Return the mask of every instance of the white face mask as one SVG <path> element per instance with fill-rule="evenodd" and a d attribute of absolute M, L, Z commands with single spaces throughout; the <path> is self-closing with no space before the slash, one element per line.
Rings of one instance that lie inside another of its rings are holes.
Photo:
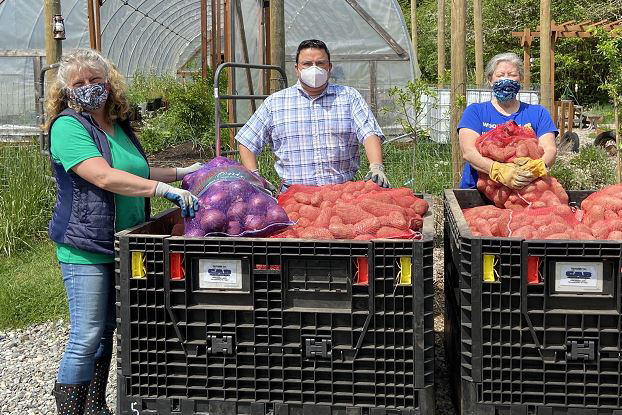
<path fill-rule="evenodd" d="M 301 81 L 310 87 L 315 88 L 319 87 L 323 85 L 327 82 L 328 78 L 328 72 L 322 68 L 315 66 L 310 67 L 300 71 L 300 77 Z"/>

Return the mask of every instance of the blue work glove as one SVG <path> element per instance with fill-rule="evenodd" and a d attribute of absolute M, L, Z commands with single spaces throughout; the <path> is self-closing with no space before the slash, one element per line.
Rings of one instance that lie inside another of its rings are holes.
<path fill-rule="evenodd" d="M 158 182 L 153 196 L 164 197 L 178 205 L 181 209 L 181 216 L 184 217 L 188 216 L 192 218 L 195 216 L 195 212 L 199 210 L 199 201 L 192 193 L 186 190 L 174 187 L 162 182 Z"/>
<path fill-rule="evenodd" d="M 379 186 L 385 188 L 390 188 L 391 186 L 385 173 L 384 172 L 384 164 L 371 163 L 370 166 L 370 170 L 365 177 L 364 180 L 365 181 L 371 180 Z"/>
<path fill-rule="evenodd" d="M 191 166 L 180 168 L 176 168 L 176 181 L 181 180 L 188 174 L 196 171 L 202 167 L 204 167 L 202 163 L 197 162 L 197 163 L 192 164 Z"/>

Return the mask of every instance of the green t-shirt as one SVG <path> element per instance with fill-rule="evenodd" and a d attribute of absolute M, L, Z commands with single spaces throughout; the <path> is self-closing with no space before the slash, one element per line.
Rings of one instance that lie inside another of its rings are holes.
<path fill-rule="evenodd" d="M 51 156 L 54 161 L 61 164 L 66 171 L 75 174 L 69 171 L 79 163 L 90 158 L 102 156 L 91 136 L 80 122 L 71 116 L 63 116 L 54 122 L 50 135 L 54 137 L 51 143 Z M 114 136 L 106 134 L 109 142 L 112 159 L 112 167 L 146 178 L 149 178 L 149 166 L 138 150 L 120 126 L 115 122 L 114 127 Z M 115 231 L 120 231 L 141 223 L 145 221 L 145 201 L 143 197 L 126 196 L 115 194 Z M 64 244 L 57 244 L 57 257 L 60 262 L 78 264 L 94 264 L 109 263 L 114 261 L 114 256 L 86 251 Z"/>

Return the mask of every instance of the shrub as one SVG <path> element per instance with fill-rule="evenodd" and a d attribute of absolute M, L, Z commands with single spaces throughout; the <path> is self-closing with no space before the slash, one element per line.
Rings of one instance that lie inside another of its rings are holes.
<path fill-rule="evenodd" d="M 198 146 L 204 149 L 213 148 L 215 140 L 213 82 L 211 72 L 206 79 L 196 76 L 191 81 L 178 81 L 170 75 L 164 75 L 160 77 L 152 75 L 147 76 L 139 74 L 135 75 L 128 94 L 131 103 L 136 105 L 157 98 L 162 98 L 166 108 L 157 112 L 154 116 L 145 120 L 140 133 L 141 142 L 147 152 L 153 153 L 184 142 L 191 141 L 194 146 Z M 223 106 L 223 118 L 226 118 L 226 106 Z M 224 83 L 223 87 L 226 88 L 226 79 L 223 78 Z"/>
<path fill-rule="evenodd" d="M 566 190 L 596 190 L 615 182 L 615 164 L 613 159 L 609 157 L 605 150 L 600 147 L 596 147 L 592 145 L 588 145 L 581 148 L 579 153 L 569 153 L 558 156 L 557 160 L 551 169 L 550 174 L 558 180 Z"/>

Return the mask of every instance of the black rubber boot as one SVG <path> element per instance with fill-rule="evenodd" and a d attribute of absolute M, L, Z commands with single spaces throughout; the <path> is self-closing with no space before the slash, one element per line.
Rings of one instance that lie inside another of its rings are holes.
<path fill-rule="evenodd" d="M 93 377 L 89 385 L 84 415 L 112 415 L 106 404 L 106 390 L 109 374 L 110 365 L 111 361 L 111 357 L 95 360 Z"/>
<path fill-rule="evenodd" d="M 83 415 L 84 411 L 88 387 L 87 383 L 83 385 L 77 384 L 61 384 L 55 383 L 54 389 L 52 393 L 55 397 L 57 409 L 57 413 L 60 415 Z"/>

